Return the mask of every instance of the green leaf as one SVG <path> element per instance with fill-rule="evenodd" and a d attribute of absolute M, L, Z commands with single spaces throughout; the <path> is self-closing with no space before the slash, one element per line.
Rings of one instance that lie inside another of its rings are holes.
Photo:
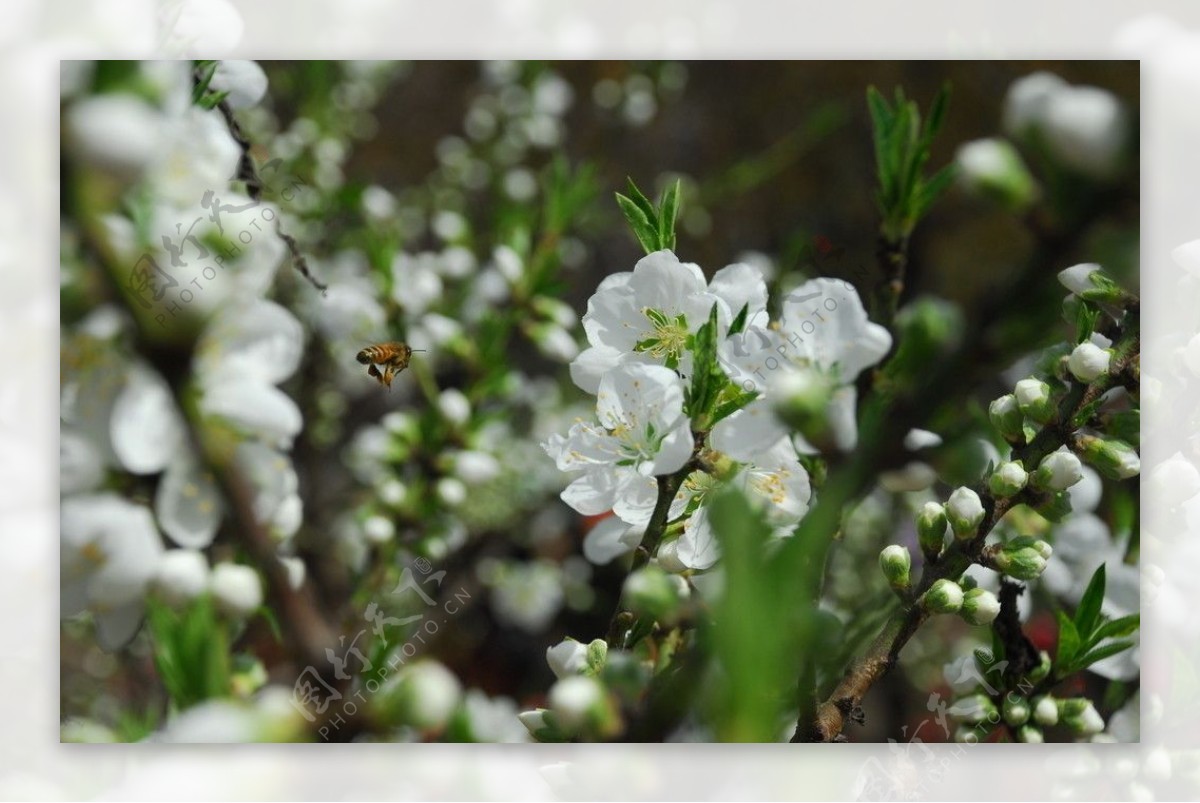
<path fill-rule="evenodd" d="M 733 335 L 738 334 L 744 331 L 748 316 L 748 302 L 742 308 L 734 319 L 729 329 L 728 335 Z"/>
<path fill-rule="evenodd" d="M 679 205 L 679 196 L 682 182 L 678 179 L 664 191 L 658 217 L 658 224 L 659 244 L 661 248 L 674 249 L 676 241 L 675 228 Z"/>
<path fill-rule="evenodd" d="M 1077 654 L 1080 646 L 1080 638 L 1074 623 L 1064 612 L 1058 610 L 1057 615 L 1059 627 L 1058 645 L 1055 662 L 1056 666 L 1067 667 L 1072 665 L 1073 660 Z"/>
<path fill-rule="evenodd" d="M 949 105 L 950 93 L 951 88 L 949 83 L 945 83 L 932 101 L 928 117 L 925 124 L 922 136 L 922 142 L 927 149 L 933 139 L 940 130 Z"/>
<path fill-rule="evenodd" d="M 1098 622 L 1104 597 L 1106 582 L 1106 572 L 1105 565 L 1101 564 L 1095 571 L 1082 597 L 1075 613 L 1074 622 L 1078 634 L 1081 640 L 1085 642 L 1089 641 Z"/>
<path fill-rule="evenodd" d="M 696 333 L 689 413 L 693 421 L 700 421 L 709 411 L 715 394 L 712 392 L 714 384 L 713 380 L 716 358 L 717 304 L 715 302 L 710 311 L 709 319 Z"/>
<path fill-rule="evenodd" d="M 1082 670 L 1104 659 L 1120 653 L 1134 646 L 1134 642 L 1130 640 L 1115 641 L 1092 649 L 1075 661 L 1074 671 Z"/>
<path fill-rule="evenodd" d="M 1096 630 L 1091 637 L 1095 643 L 1107 638 L 1119 638 L 1131 635 L 1140 628 L 1140 614 L 1133 614 L 1103 623 Z"/>
<path fill-rule="evenodd" d="M 208 91 L 208 88 L 220 61 L 212 60 L 197 61 L 196 68 L 196 77 L 194 81 L 192 97 L 192 102 L 198 104 Z"/>
<path fill-rule="evenodd" d="M 210 110 L 215 108 L 228 97 L 230 91 L 222 91 L 209 93 L 200 98 L 195 104 L 206 110 Z"/>
<path fill-rule="evenodd" d="M 633 232 L 647 254 L 651 253 L 658 249 L 658 237 L 655 227 L 643 209 L 631 199 L 617 192 L 616 199 L 618 204 Z"/>
<path fill-rule="evenodd" d="M 640 190 L 633 181 L 632 178 L 627 177 L 627 188 L 630 198 L 637 207 L 643 211 L 649 221 L 657 227 L 657 214 L 653 204 Z"/>

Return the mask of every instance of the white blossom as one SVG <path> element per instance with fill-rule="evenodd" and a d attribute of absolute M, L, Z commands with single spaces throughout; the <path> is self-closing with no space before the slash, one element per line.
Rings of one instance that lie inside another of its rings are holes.
<path fill-rule="evenodd" d="M 219 563 L 213 568 L 209 584 L 209 589 L 218 608 L 234 616 L 243 617 L 249 615 L 259 608 L 263 601 L 262 587 L 258 574 L 250 567 L 232 563 Z"/>

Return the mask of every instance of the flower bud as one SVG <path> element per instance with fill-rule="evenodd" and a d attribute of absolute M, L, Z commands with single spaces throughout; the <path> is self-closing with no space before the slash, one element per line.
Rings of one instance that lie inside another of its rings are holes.
<path fill-rule="evenodd" d="M 946 505 L 947 517 L 956 537 L 960 539 L 965 539 L 972 536 L 985 516 L 985 512 L 980 498 L 976 492 L 966 487 L 960 487 L 951 494 Z"/>
<path fill-rule="evenodd" d="M 992 592 L 979 588 L 972 588 L 964 594 L 960 614 L 964 620 L 973 625 L 988 625 L 996 618 L 1000 610 L 1000 602 Z"/>
<path fill-rule="evenodd" d="M 1008 694 L 1003 701 L 1002 710 L 1005 722 L 1011 726 L 1016 727 L 1025 724 L 1029 719 L 1031 712 L 1029 704 L 1025 698 Z"/>
<path fill-rule="evenodd" d="M 930 559 L 936 558 L 941 552 L 944 546 L 947 526 L 947 519 L 944 506 L 932 501 L 926 503 L 918 513 L 916 519 L 918 538 L 923 554 Z"/>
<path fill-rule="evenodd" d="M 1038 187 L 1016 150 L 1010 143 L 999 139 L 982 139 L 966 143 L 959 147 L 956 156 L 959 180 L 971 192 L 992 199 L 1011 211 L 1019 212 L 1028 207 L 1038 196 Z"/>
<path fill-rule="evenodd" d="M 552 713 L 543 707 L 529 711 L 525 711 L 518 714 L 518 719 L 535 739 L 545 742 L 553 742 L 566 741 L 567 737 L 559 729 Z"/>
<path fill-rule="evenodd" d="M 1026 581 L 1033 580 L 1040 576 L 1052 551 L 1051 547 L 1047 543 L 1028 536 L 1021 536 L 1001 546 L 994 554 L 992 562 L 997 570 L 1015 579 Z"/>
<path fill-rule="evenodd" d="M 1040 744 L 1044 742 L 1044 737 L 1042 731 L 1035 726 L 1027 724 L 1019 727 L 1016 734 L 1018 741 L 1025 743 Z"/>
<path fill-rule="evenodd" d="M 879 556 L 880 567 L 892 588 L 897 591 L 902 591 L 908 589 L 910 585 L 910 579 L 911 557 L 908 549 L 900 545 L 889 545 L 882 550 Z"/>
<path fill-rule="evenodd" d="M 814 369 L 787 370 L 772 381 L 771 392 L 775 412 L 781 421 L 813 442 L 819 442 L 827 436 L 829 407 L 834 387 L 830 380 L 821 372 Z"/>
<path fill-rule="evenodd" d="M 1021 461 L 1009 461 L 998 466 L 989 478 L 989 488 L 996 497 L 1010 497 L 1020 492 L 1025 486 L 1028 480 L 1028 474 L 1025 470 Z"/>
<path fill-rule="evenodd" d="M 567 638 L 558 644 L 547 649 L 546 654 L 547 663 L 558 679 L 576 675 L 593 674 L 602 668 L 608 645 L 600 638 L 586 645 L 571 638 Z"/>
<path fill-rule="evenodd" d="M 1037 683 L 1047 677 L 1052 667 L 1052 660 L 1048 652 L 1044 651 L 1039 651 L 1039 665 L 1033 669 L 1028 674 L 1028 679 L 1034 683 Z"/>
<path fill-rule="evenodd" d="M 377 697 L 372 698 L 372 705 L 377 706 L 386 720 L 407 725 L 422 730 L 437 730 L 444 726 L 458 706 L 462 692 L 461 685 L 453 673 L 438 661 L 427 659 L 422 659 L 403 668 L 381 686 Z"/>
<path fill-rule="evenodd" d="M 1063 491 L 1079 482 L 1083 477 L 1081 460 L 1074 454 L 1063 449 L 1051 453 L 1043 458 L 1034 474 L 1032 481 L 1035 488 L 1040 490 Z"/>
<path fill-rule="evenodd" d="M 230 615 L 242 617 L 250 615 L 262 604 L 263 596 L 260 579 L 255 571 L 250 567 L 231 563 L 220 563 L 212 569 L 209 585 L 209 589 L 218 608 Z"/>
<path fill-rule="evenodd" d="M 1014 394 L 1007 394 L 994 400 L 989 407 L 989 416 L 992 423 L 1007 441 L 1017 443 L 1024 442 L 1024 419 Z"/>
<path fill-rule="evenodd" d="M 1108 372 L 1111 356 L 1111 351 L 1100 347 L 1090 342 L 1085 342 L 1077 345 L 1068 358 L 1067 363 L 1068 369 L 1075 378 L 1082 382 L 1087 383 L 1094 381 Z"/>
<path fill-rule="evenodd" d="M 1090 736 L 1100 733 L 1105 727 L 1104 721 L 1090 700 L 1083 698 L 1073 698 L 1061 701 L 1059 713 L 1061 721 L 1077 736 Z"/>
<path fill-rule="evenodd" d="M 922 603 L 926 609 L 934 613 L 955 613 L 960 610 L 963 602 L 963 593 L 961 587 L 953 581 L 944 578 L 935 581 L 922 597 Z"/>
<path fill-rule="evenodd" d="M 1055 700 L 1050 695 L 1045 695 L 1034 698 L 1032 701 L 1033 710 L 1032 714 L 1034 722 L 1044 727 L 1049 727 L 1057 724 L 1059 715 L 1058 706 Z"/>
<path fill-rule="evenodd" d="M 1045 423 L 1053 416 L 1054 410 L 1051 400 L 1049 385 L 1045 382 L 1033 377 L 1017 382 L 1014 392 L 1020 411 L 1026 416 L 1040 423 Z"/>
<path fill-rule="evenodd" d="M 1131 478 L 1140 473 L 1140 458 L 1136 450 L 1129 444 L 1121 440 L 1091 436 L 1081 436 L 1077 442 L 1084 459 L 1101 473 L 1110 478 L 1120 480 Z"/>
<path fill-rule="evenodd" d="M 961 722 L 971 725 L 975 725 L 987 721 L 998 721 L 999 714 L 993 701 L 986 694 L 978 693 L 957 699 L 947 710 L 950 715 Z"/>
<path fill-rule="evenodd" d="M 172 549 L 166 551 L 160 560 L 153 582 L 153 586 L 161 597 L 170 605 L 179 606 L 197 598 L 207 589 L 210 581 L 210 572 L 207 559 L 200 551 L 184 549 Z"/>
<path fill-rule="evenodd" d="M 450 388 L 441 392 L 437 400 L 437 406 L 442 416 L 449 422 L 456 425 L 462 425 L 469 420 L 471 413 L 471 405 L 466 396 L 459 390 L 455 388 Z"/>
<path fill-rule="evenodd" d="M 1063 270 L 1058 275 L 1060 283 L 1071 292 L 1083 300 L 1112 303 L 1119 302 L 1123 294 L 1119 287 L 1102 272 L 1098 264 L 1086 263 Z"/>
<path fill-rule="evenodd" d="M 599 736 L 611 736 L 619 730 L 620 725 L 618 716 L 602 684 L 593 677 L 573 676 L 557 681 L 549 691 L 548 700 L 555 723 L 566 733 L 577 734 L 585 732 Z"/>
<path fill-rule="evenodd" d="M 669 574 L 657 566 L 646 566 L 630 574 L 624 583 L 622 597 L 631 612 L 646 617 L 668 624 L 673 621 L 680 608 L 687 591 L 686 581 L 678 575 Z"/>

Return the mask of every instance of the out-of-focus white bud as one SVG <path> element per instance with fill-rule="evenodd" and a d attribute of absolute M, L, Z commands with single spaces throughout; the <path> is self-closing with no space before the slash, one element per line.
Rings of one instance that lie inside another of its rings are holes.
<path fill-rule="evenodd" d="M 941 445 L 943 441 L 942 437 L 933 432 L 926 430 L 914 428 L 907 433 L 904 439 L 905 448 L 911 451 L 917 451 L 927 448 L 933 448 Z"/>
<path fill-rule="evenodd" d="M 363 523 L 362 530 L 367 541 L 376 544 L 386 543 L 395 537 L 395 528 L 392 520 L 380 515 L 371 515 Z"/>
<path fill-rule="evenodd" d="M 378 696 L 374 700 L 374 704 L 382 707 L 390 719 L 423 730 L 436 730 L 442 728 L 458 706 L 462 691 L 461 686 L 456 676 L 442 664 L 434 660 L 424 659 L 403 668 L 380 688 Z"/>
<path fill-rule="evenodd" d="M 159 562 L 153 584 L 161 597 L 171 605 L 182 605 L 195 599 L 205 592 L 208 586 L 210 573 L 208 561 L 200 551 L 184 549 L 173 549 L 165 552 Z"/>
<path fill-rule="evenodd" d="M 469 420 L 471 413 L 470 403 L 464 394 L 456 388 L 451 388 L 442 391 L 439 395 L 437 402 L 439 411 L 444 418 L 451 423 L 457 425 L 465 424 Z"/>
<path fill-rule="evenodd" d="M 249 567 L 231 563 L 220 563 L 213 568 L 210 580 L 209 589 L 218 608 L 228 614 L 235 616 L 247 616 L 257 610 L 262 603 L 263 597 L 261 582 L 256 572 Z"/>
<path fill-rule="evenodd" d="M 1058 706 L 1054 698 L 1048 695 L 1036 697 L 1032 702 L 1033 706 L 1033 712 L 1032 714 L 1034 722 L 1044 727 L 1050 727 L 1057 724 L 1059 715 Z"/>
<path fill-rule="evenodd" d="M 1015 727 L 1025 724 L 1029 719 L 1031 712 L 1028 701 L 1023 698 L 1010 694 L 1005 696 L 1002 707 L 1003 715 L 1005 722 L 1010 725 Z"/>
<path fill-rule="evenodd" d="M 966 143 L 959 147 L 956 156 L 959 181 L 969 191 L 996 201 L 1008 209 L 1018 212 L 1025 209 L 1036 200 L 1039 193 L 1038 186 L 1014 147 L 1004 140 L 989 138 Z"/>
<path fill-rule="evenodd" d="M 454 473 L 466 483 L 472 485 L 488 482 L 498 476 L 501 470 L 499 461 L 492 455 L 486 452 L 471 450 L 464 450 L 457 453 L 454 457 Z"/>
<path fill-rule="evenodd" d="M 222 60 L 217 65 L 209 85 L 209 89 L 220 92 L 227 92 L 226 101 L 232 109 L 248 108 L 257 105 L 267 93 L 268 81 L 266 74 L 257 62 L 246 60 Z"/>
<path fill-rule="evenodd" d="M 464 502 L 467 497 L 467 489 L 464 483 L 459 479 L 452 477 L 443 477 L 438 482 L 436 488 L 438 497 L 442 503 L 449 507 L 456 507 Z"/>

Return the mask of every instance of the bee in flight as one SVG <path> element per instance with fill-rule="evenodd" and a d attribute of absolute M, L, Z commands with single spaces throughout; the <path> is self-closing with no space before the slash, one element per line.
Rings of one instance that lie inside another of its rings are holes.
<path fill-rule="evenodd" d="M 385 342 L 364 348 L 357 354 L 356 358 L 359 363 L 368 365 L 368 375 L 378 380 L 380 384 L 389 388 L 394 377 L 409 365 L 411 354 L 415 351 L 425 351 L 413 349 L 403 342 Z"/>

